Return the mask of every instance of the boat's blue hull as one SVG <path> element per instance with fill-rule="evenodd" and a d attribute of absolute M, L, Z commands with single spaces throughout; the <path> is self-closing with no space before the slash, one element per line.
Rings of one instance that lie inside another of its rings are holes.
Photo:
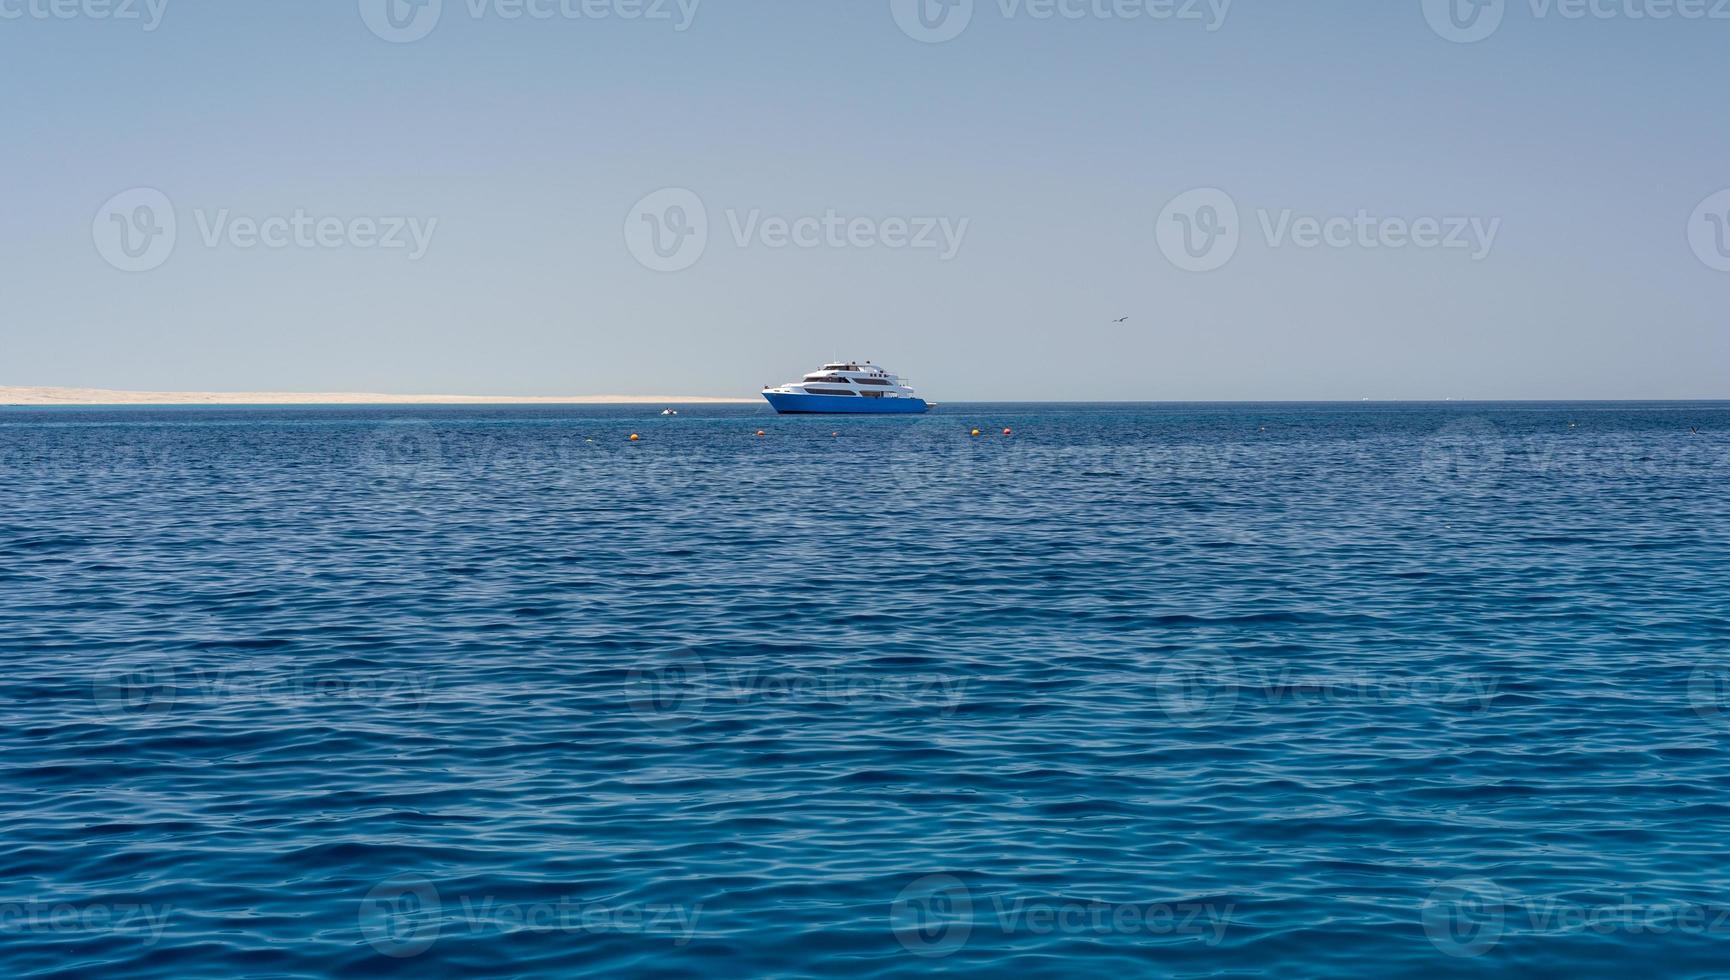
<path fill-rule="evenodd" d="M 764 392 L 764 397 L 779 414 L 917 414 L 927 412 L 928 406 L 924 400 L 915 398 L 870 398 L 858 396 L 833 396 Z"/>

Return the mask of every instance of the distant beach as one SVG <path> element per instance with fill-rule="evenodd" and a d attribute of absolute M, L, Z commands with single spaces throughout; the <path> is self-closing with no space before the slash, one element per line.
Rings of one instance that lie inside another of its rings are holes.
<path fill-rule="evenodd" d="M 572 405 L 643 404 L 689 405 L 702 404 L 754 404 L 755 398 L 723 398 L 677 395 L 507 396 L 475 395 L 408 395 L 372 393 L 238 392 L 177 392 L 131 391 L 67 387 L 0 387 L 0 406 L 97 406 L 128 405 L 147 406 L 202 405 Z"/>

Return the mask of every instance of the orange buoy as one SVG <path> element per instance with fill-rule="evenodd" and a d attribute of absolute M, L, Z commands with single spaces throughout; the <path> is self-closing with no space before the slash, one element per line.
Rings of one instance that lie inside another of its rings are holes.
<path fill-rule="evenodd" d="M 1013 436 L 1013 430 L 1007 427 L 1003 429 L 1003 436 Z"/>
<path fill-rule="evenodd" d="M 976 428 L 971 431 L 971 436 L 976 437 L 981 436 L 981 430 Z"/>
<path fill-rule="evenodd" d="M 761 437 L 767 436 L 765 430 L 757 430 L 756 436 Z"/>
<path fill-rule="evenodd" d="M 629 436 L 630 441 L 639 441 L 640 437 L 638 434 L 634 433 Z"/>

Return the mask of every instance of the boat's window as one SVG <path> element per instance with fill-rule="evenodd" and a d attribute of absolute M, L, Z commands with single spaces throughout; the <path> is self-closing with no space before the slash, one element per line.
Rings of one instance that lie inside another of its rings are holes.
<path fill-rule="evenodd" d="M 855 392 L 848 390 L 836 390 L 812 388 L 808 387 L 806 389 L 807 394 L 824 395 L 833 395 L 854 396 Z"/>
<path fill-rule="evenodd" d="M 861 378 L 854 379 L 857 383 L 867 385 L 886 386 L 891 383 L 887 381 L 873 378 Z"/>

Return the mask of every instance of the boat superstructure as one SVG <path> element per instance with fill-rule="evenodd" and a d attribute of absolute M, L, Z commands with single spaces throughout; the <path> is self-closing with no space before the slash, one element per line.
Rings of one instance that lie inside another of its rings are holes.
<path fill-rule="evenodd" d="M 926 412 L 929 406 L 904 380 L 869 361 L 837 361 L 829 363 L 798 381 L 763 389 L 763 395 L 777 412 L 783 414 L 913 414 Z"/>

